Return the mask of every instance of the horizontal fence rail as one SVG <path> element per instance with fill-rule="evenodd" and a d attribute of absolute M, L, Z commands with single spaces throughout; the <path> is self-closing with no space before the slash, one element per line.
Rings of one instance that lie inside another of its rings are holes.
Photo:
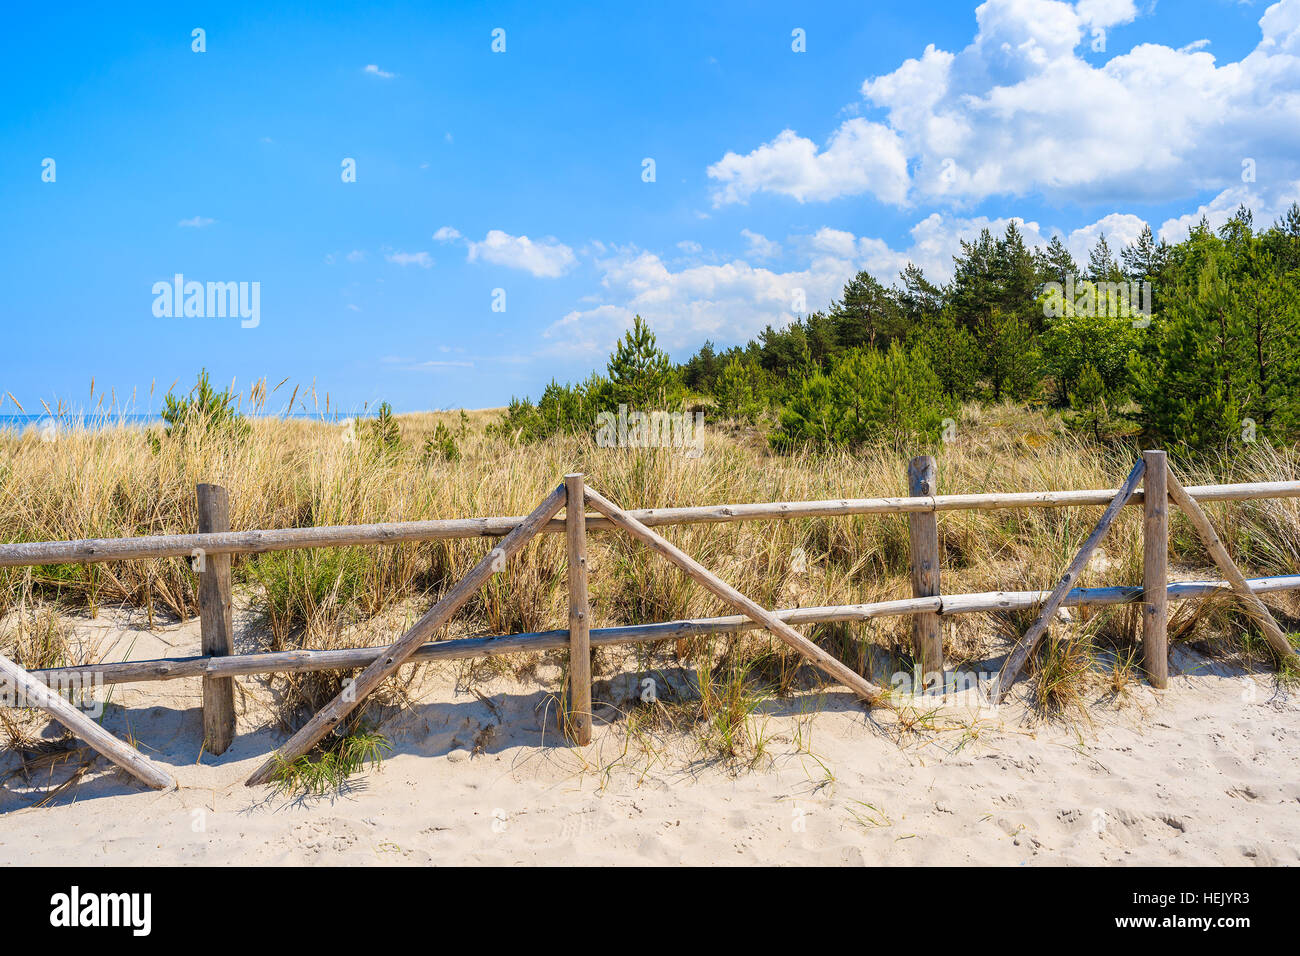
<path fill-rule="evenodd" d="M 27 671 L 0 655 L 0 675 L 96 749 L 154 788 L 174 786 L 170 774 L 83 716 L 59 695 L 70 686 L 202 678 L 205 752 L 220 756 L 236 734 L 231 679 L 241 676 L 333 670 L 361 670 L 353 685 L 320 710 L 247 781 L 250 786 L 266 783 L 343 721 L 368 693 L 404 664 L 567 649 L 570 662 L 562 728 L 580 746 L 591 741 L 590 648 L 765 629 L 870 705 L 892 706 L 883 690 L 796 630 L 798 626 L 911 616 L 914 660 L 928 672 L 944 667 L 943 620 L 959 614 L 1037 609 L 1037 619 L 1009 654 L 999 675 L 994 703 L 1005 697 L 1061 606 L 1141 605 L 1143 612 L 1143 665 L 1154 689 L 1167 687 L 1168 640 L 1166 602 L 1233 595 L 1263 631 L 1280 665 L 1300 666 L 1300 657 L 1257 594 L 1300 589 L 1300 574 L 1245 579 L 1199 505 L 1205 502 L 1300 498 L 1300 480 L 1182 487 L 1167 466 L 1164 452 L 1146 450 L 1120 489 L 935 495 L 935 460 L 921 455 L 908 468 L 910 496 L 624 510 L 585 484 L 583 474 L 569 474 L 530 515 L 243 531 L 228 531 L 226 491 L 215 485 L 198 486 L 201 533 L 0 544 L 0 568 L 177 557 L 195 559 L 203 629 L 201 656 L 105 663 Z M 502 539 L 417 622 L 389 646 L 234 654 L 231 645 L 229 556 L 305 548 L 383 545 L 469 538 Z M 865 515 L 908 515 L 912 597 L 871 603 L 767 610 L 650 528 L 665 526 Z M 1105 512 L 1052 591 L 998 591 L 944 595 L 940 586 L 941 556 L 935 516 L 938 512 L 1007 510 L 1107 505 Z M 744 614 L 590 629 L 585 537 L 590 530 L 627 532 Z M 436 635 L 467 599 L 538 533 L 566 533 L 570 605 L 567 629 L 436 641 Z M 1093 552 L 1122 507 L 1143 508 L 1143 585 L 1081 589 L 1076 585 Z M 1226 581 L 1168 582 L 1168 507 L 1173 502 L 1186 514 Z"/>
<path fill-rule="evenodd" d="M 299 650 L 216 657 L 197 656 L 30 670 L 30 675 L 47 683 L 92 676 L 106 684 L 161 681 L 198 677 L 232 677 L 284 672 L 292 673 L 365 667 L 387 651 L 385 646 L 319 650 Z M 1036 607 L 1048 597 L 1049 591 L 995 591 L 846 605 L 817 606 L 772 611 L 775 616 L 792 625 L 864 621 L 876 618 L 934 613 L 943 616 L 1004 610 L 1021 610 Z M 546 631 L 456 639 L 423 644 L 411 655 L 410 664 L 568 648 L 569 633 L 566 628 Z M 666 622 L 590 629 L 589 638 L 592 647 L 659 641 L 763 629 L 762 625 L 742 614 Z M 1142 603 L 1143 588 L 1135 586 L 1072 589 L 1063 601 L 1062 606 L 1106 606 Z M 1170 602 L 1232 594 L 1229 583 L 1222 581 L 1172 582 L 1167 589 Z M 1256 594 L 1300 589 L 1300 575 L 1248 579 L 1248 584 Z"/>
<path fill-rule="evenodd" d="M 197 550 L 206 554 L 252 554 L 303 548 L 379 545 L 508 535 L 526 519 L 522 516 L 417 521 L 300 528 L 0 544 L 0 567 L 98 563 L 108 561 L 193 556 Z M 1117 492 L 1104 490 L 936 495 L 924 497 L 891 497 L 800 502 L 734 504 L 630 510 L 626 513 L 649 527 L 878 514 L 900 514 L 970 510 L 1008 510 L 1108 505 Z M 1300 497 L 1300 481 L 1270 482 L 1189 486 L 1184 490 L 1199 502 Z M 615 530 L 615 525 L 605 516 L 587 514 L 586 530 Z M 539 533 L 566 533 L 565 519 L 551 519 Z M 1136 490 L 1126 506 L 1142 505 L 1143 492 Z"/>

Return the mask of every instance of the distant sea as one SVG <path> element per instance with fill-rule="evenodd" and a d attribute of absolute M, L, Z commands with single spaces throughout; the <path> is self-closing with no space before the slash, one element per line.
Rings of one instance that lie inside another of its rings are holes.
<path fill-rule="evenodd" d="M 30 428 L 40 429 L 48 427 L 47 422 L 57 428 L 90 429 L 118 427 L 145 427 L 162 422 L 161 416 L 156 413 L 84 414 L 49 415 L 43 412 L 32 414 L 0 414 L 0 430 L 24 431 Z M 333 412 L 326 416 L 310 413 L 299 413 L 287 416 L 296 419 L 335 422 L 343 422 L 351 418 L 373 418 L 373 412 L 346 414 Z M 285 417 L 279 415 L 273 416 L 268 415 L 263 417 Z"/>

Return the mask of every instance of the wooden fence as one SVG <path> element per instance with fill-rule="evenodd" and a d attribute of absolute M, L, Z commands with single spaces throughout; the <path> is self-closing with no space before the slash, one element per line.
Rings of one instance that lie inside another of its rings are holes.
<path fill-rule="evenodd" d="M 1169 469 L 1162 451 L 1146 451 L 1118 490 L 938 495 L 934 458 L 919 456 L 908 466 L 909 497 L 625 510 L 586 485 L 583 474 L 570 474 L 527 516 L 419 521 L 350 526 L 244 531 L 230 531 L 228 495 L 217 485 L 198 486 L 199 528 L 196 534 L 51 542 L 0 544 L 0 567 L 168 557 L 191 557 L 199 575 L 202 655 L 27 671 L 0 655 L 0 676 L 16 688 L 24 705 L 42 708 L 108 758 L 153 788 L 175 786 L 170 774 L 92 721 L 56 691 L 87 677 L 108 684 L 200 677 L 203 685 L 204 748 L 219 755 L 234 738 L 233 677 L 257 674 L 342 669 L 362 669 L 345 691 L 319 711 L 247 780 L 250 786 L 269 782 L 287 762 L 307 752 L 403 664 L 568 648 L 570 661 L 565 731 L 578 744 L 590 743 L 592 733 L 590 648 L 765 628 L 869 705 L 889 704 L 888 694 L 803 636 L 796 626 L 904 615 L 913 617 L 913 656 L 924 675 L 943 667 L 943 619 L 953 614 L 1039 607 L 1039 616 L 1008 656 L 993 690 L 993 700 L 1003 700 L 1060 606 L 1142 604 L 1143 661 L 1151 686 L 1164 689 L 1168 681 L 1167 603 L 1230 590 L 1240 598 L 1279 660 L 1300 658 L 1257 594 L 1300 588 L 1300 575 L 1245 580 L 1199 505 L 1208 501 L 1300 497 L 1300 481 L 1183 487 Z M 232 654 L 230 555 L 300 548 L 385 544 L 471 537 L 502 539 L 397 641 L 387 647 Z M 913 597 L 867 604 L 767 610 L 735 589 L 651 529 L 661 526 L 865 514 L 908 514 Z M 1064 507 L 1106 504 L 1105 512 L 1052 591 L 1017 591 L 951 595 L 940 592 L 939 512 Z M 738 611 L 738 615 L 591 629 L 585 544 L 591 530 L 620 530 L 633 535 Z M 539 532 L 567 535 L 569 612 L 566 630 L 435 641 L 431 640 L 484 583 Z M 1143 507 L 1143 580 L 1141 586 L 1077 588 L 1079 576 L 1122 507 Z M 1167 579 L 1168 503 L 1183 509 L 1226 581 L 1169 583 Z"/>

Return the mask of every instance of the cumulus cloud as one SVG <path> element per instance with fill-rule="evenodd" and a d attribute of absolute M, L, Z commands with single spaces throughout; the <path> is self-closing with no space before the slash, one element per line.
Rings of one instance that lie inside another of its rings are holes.
<path fill-rule="evenodd" d="M 1232 187 L 1246 156 L 1288 181 L 1300 177 L 1300 0 L 1280 0 L 1262 14 L 1258 46 L 1239 61 L 1222 63 L 1195 44 L 1180 50 L 1147 42 L 1095 64 L 1094 32 L 1125 23 L 1138 15 L 1132 0 L 988 0 L 976 9 L 976 34 L 970 43 L 956 54 L 931 45 L 890 72 L 866 79 L 861 90 L 865 105 L 883 112 L 883 123 L 855 116 L 838 126 L 823 147 L 789 129 L 746 154 L 730 152 L 709 168 L 715 204 L 746 202 L 759 191 L 784 195 L 802 202 L 868 194 L 897 206 L 925 200 L 969 204 L 988 197 L 1039 194 L 1058 201 L 1164 201 Z"/>
<path fill-rule="evenodd" d="M 575 265 L 577 260 L 571 248 L 550 237 L 535 241 L 525 236 L 513 236 L 501 230 L 490 230 L 482 241 L 467 240 L 469 262 L 480 260 L 505 267 L 527 271 L 536 277 L 553 278 L 563 275 Z"/>
<path fill-rule="evenodd" d="M 447 242 L 456 240 L 462 237 L 459 231 L 452 227 L 448 226 L 442 226 L 434 233 L 432 238 L 437 241 Z"/>
<path fill-rule="evenodd" d="M 729 151 L 721 160 L 708 168 L 708 175 L 720 184 L 713 192 L 714 206 L 747 201 L 755 192 L 766 191 L 787 195 L 799 201 L 822 200 L 869 192 L 886 202 L 901 203 L 905 197 L 908 179 L 907 161 L 900 138 L 885 126 L 855 117 L 845 123 L 832 134 L 825 148 L 819 151 L 815 143 L 787 129 L 768 143 L 743 156 Z"/>
<path fill-rule="evenodd" d="M 1076 6 L 1076 11 L 1082 21 L 1091 26 L 1103 28 L 1130 22 L 1136 18 L 1138 12 L 1134 0 L 1079 0 Z"/>
<path fill-rule="evenodd" d="M 655 253 L 629 248 L 597 263 L 602 273 L 602 302 L 569 312 L 543 333 L 553 342 L 548 352 L 591 357 L 607 353 L 622 332 L 631 326 L 635 313 L 650 321 L 662 346 L 677 351 L 693 347 L 707 337 L 720 341 L 739 341 L 756 334 L 767 324 L 784 325 L 793 320 L 798 289 L 810 303 L 841 284 L 842 266 L 812 264 L 805 270 L 780 273 L 739 260 L 717 265 L 693 265 L 674 270 Z"/>

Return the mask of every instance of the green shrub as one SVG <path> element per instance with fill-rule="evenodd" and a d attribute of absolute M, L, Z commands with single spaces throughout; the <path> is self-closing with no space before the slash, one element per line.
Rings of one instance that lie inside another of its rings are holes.
<path fill-rule="evenodd" d="M 733 357 L 726 364 L 718 376 L 715 388 L 718 416 L 723 419 L 753 423 L 762 409 L 758 397 L 758 382 L 757 369 L 752 365 Z"/>
<path fill-rule="evenodd" d="M 829 375 L 819 373 L 806 380 L 780 415 L 780 426 L 772 441 L 777 448 L 788 448 L 809 443 L 855 445 L 874 442 L 899 445 L 937 440 L 945 416 L 952 408 L 937 377 L 922 357 L 910 353 L 894 342 L 886 352 L 872 349 L 855 349 L 844 354 L 834 364 Z"/>
<path fill-rule="evenodd" d="M 396 454 L 401 448 L 400 429 L 389 402 L 382 402 L 379 407 L 376 416 L 367 423 L 366 437 L 367 443 L 371 450 L 380 455 Z"/>
<path fill-rule="evenodd" d="M 423 458 L 426 463 L 437 460 L 450 461 L 456 461 L 460 459 L 460 452 L 457 443 L 450 430 L 440 421 L 435 428 L 434 434 L 426 439 L 424 445 Z"/>
<path fill-rule="evenodd" d="M 186 395 L 178 397 L 169 390 L 164 399 L 164 406 L 161 413 L 168 435 L 177 437 L 189 433 L 204 435 L 217 432 L 234 433 L 240 437 L 247 435 L 249 428 L 248 422 L 237 412 L 237 398 L 227 389 L 219 392 L 212 387 L 208 372 L 204 369 L 200 372 L 196 384 Z"/>

